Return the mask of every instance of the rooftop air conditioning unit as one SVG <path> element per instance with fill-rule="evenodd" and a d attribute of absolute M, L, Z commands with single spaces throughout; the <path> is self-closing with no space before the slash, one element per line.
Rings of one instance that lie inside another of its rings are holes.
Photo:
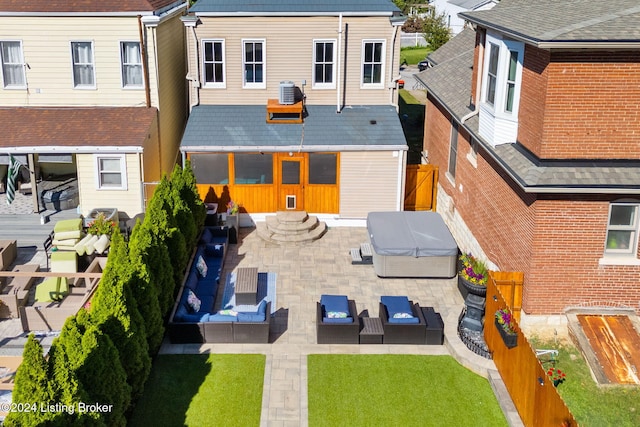
<path fill-rule="evenodd" d="M 288 81 L 281 81 L 279 88 L 279 103 L 283 105 L 291 105 L 295 103 L 295 86 L 294 82 Z"/>

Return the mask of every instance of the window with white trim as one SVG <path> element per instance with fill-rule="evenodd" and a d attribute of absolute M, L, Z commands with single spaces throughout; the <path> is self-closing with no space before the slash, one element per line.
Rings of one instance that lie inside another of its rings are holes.
<path fill-rule="evenodd" d="M 455 180 L 457 161 L 458 140 L 459 128 L 458 123 L 452 119 L 451 124 L 451 130 L 450 141 L 449 154 L 448 169 L 447 171 L 450 179 Z"/>
<path fill-rule="evenodd" d="M 203 65 L 204 83 L 206 87 L 225 87 L 225 45 L 224 40 L 203 40 L 202 53 L 203 51 Z"/>
<path fill-rule="evenodd" d="M 610 206 L 606 240 L 605 245 L 605 255 L 614 255 L 635 256 L 637 252 L 638 234 L 638 217 L 639 203 L 611 203 Z"/>
<path fill-rule="evenodd" d="M 487 70 L 486 85 L 486 92 L 485 99 L 488 104 L 494 105 L 495 99 L 496 82 L 498 73 L 498 61 L 500 49 L 498 45 L 493 43 L 489 43 L 489 57 Z"/>
<path fill-rule="evenodd" d="M 266 88 L 266 62 L 265 42 L 264 40 L 243 40 L 243 88 Z"/>
<path fill-rule="evenodd" d="M 71 42 L 72 66 L 73 68 L 73 82 L 74 88 L 95 88 L 95 73 L 93 49 L 93 42 L 81 41 L 76 42 Z"/>
<path fill-rule="evenodd" d="M 335 77 L 336 70 L 335 65 L 336 59 L 335 42 L 334 40 L 316 40 L 314 43 L 313 84 L 313 88 L 336 88 Z"/>
<path fill-rule="evenodd" d="M 383 88 L 384 74 L 385 44 L 385 40 L 364 40 L 362 48 L 362 77 L 361 79 L 362 87 L 368 87 Z"/>
<path fill-rule="evenodd" d="M 96 169 L 96 185 L 98 189 L 117 190 L 127 190 L 126 159 L 125 154 L 119 155 L 115 154 L 113 155 L 95 155 Z"/>
<path fill-rule="evenodd" d="M 3 87 L 7 89 L 22 89 L 26 88 L 26 83 L 25 66 L 23 57 L 22 42 L 20 41 L 0 41 L 0 57 L 2 64 L 2 75 Z"/>
<path fill-rule="evenodd" d="M 121 57 L 122 87 L 127 88 L 143 88 L 143 74 L 141 54 L 141 47 L 139 42 L 120 42 Z"/>

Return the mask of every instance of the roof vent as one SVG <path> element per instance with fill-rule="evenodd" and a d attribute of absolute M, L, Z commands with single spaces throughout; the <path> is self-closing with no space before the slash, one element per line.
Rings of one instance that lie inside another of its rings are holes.
<path fill-rule="evenodd" d="M 295 103 L 295 86 L 294 82 L 290 81 L 281 81 L 279 88 L 279 103 L 283 105 L 291 105 Z"/>

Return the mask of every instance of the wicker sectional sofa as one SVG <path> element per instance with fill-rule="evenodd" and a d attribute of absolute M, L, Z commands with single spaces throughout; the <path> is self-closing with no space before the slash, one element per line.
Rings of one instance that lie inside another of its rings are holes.
<path fill-rule="evenodd" d="M 168 326 L 169 337 L 172 343 L 268 343 L 271 317 L 270 303 L 264 302 L 253 312 L 224 313 L 214 311 L 220 279 L 229 242 L 229 228 L 225 227 L 205 227 L 173 309 Z M 202 263 L 206 264 L 206 274 L 202 274 L 203 270 Z M 194 296 L 200 302 L 194 304 Z"/>

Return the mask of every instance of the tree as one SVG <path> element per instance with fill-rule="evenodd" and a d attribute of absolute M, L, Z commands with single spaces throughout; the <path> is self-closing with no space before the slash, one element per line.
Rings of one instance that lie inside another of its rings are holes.
<path fill-rule="evenodd" d="M 446 13 L 436 13 L 435 8 L 430 7 L 427 11 L 424 21 L 424 25 L 423 29 L 424 33 L 424 37 L 429 46 L 434 50 L 436 50 L 450 40 L 451 34 L 450 29 L 448 28 L 446 20 Z"/>
<path fill-rule="evenodd" d="M 151 365 L 143 319 L 138 309 L 131 290 L 127 284 L 132 274 L 132 270 L 130 265 L 127 245 L 117 228 L 113 235 L 107 264 L 98 287 L 92 301 L 91 314 L 91 321 L 99 327 L 101 331 L 109 336 L 118 351 L 121 363 L 127 375 L 127 381 L 130 386 L 133 400 L 141 395 L 147 378 L 149 374 Z"/>
<path fill-rule="evenodd" d="M 30 334 L 25 345 L 23 352 L 23 360 L 16 373 L 14 387 L 12 395 L 12 402 L 17 403 L 25 404 L 27 403 L 40 405 L 41 402 L 46 405 L 53 402 L 48 377 L 48 364 L 43 355 L 43 349 L 41 345 L 35 338 L 33 334 Z M 38 406 L 37 410 L 28 412 L 27 411 L 9 412 L 5 420 L 3 425 L 8 426 L 35 426 L 42 425 L 53 418 L 53 413 L 49 412 L 42 412 Z"/>

